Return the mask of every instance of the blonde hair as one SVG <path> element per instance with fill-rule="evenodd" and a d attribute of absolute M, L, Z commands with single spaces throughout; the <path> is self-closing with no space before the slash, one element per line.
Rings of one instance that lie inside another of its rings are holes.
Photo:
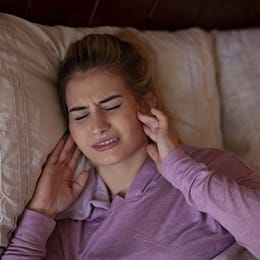
<path fill-rule="evenodd" d="M 75 42 L 70 46 L 60 67 L 58 81 L 58 87 L 61 103 L 67 120 L 68 118 L 65 96 L 66 86 L 71 78 L 78 72 L 85 72 L 94 69 L 106 70 L 119 75 L 124 79 L 129 90 L 131 92 L 138 102 L 142 102 L 146 93 L 150 91 L 156 95 L 153 77 L 154 73 L 154 65 L 151 54 L 144 44 L 137 35 L 130 31 L 122 31 L 116 36 L 108 34 L 90 34 Z"/>

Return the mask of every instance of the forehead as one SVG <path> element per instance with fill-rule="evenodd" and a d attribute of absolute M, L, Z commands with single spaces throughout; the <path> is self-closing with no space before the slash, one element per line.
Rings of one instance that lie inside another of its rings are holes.
<path fill-rule="evenodd" d="M 67 102 L 75 98 L 79 99 L 84 97 L 90 97 L 95 99 L 99 99 L 107 96 L 108 95 L 121 93 L 119 94 L 124 95 L 130 95 L 127 85 L 122 76 L 118 74 L 106 71 L 96 70 L 91 71 L 75 73 L 68 83 L 66 87 L 66 98 Z"/>

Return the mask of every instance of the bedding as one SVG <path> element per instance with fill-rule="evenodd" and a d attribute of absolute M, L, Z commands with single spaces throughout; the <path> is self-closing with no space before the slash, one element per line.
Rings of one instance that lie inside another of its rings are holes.
<path fill-rule="evenodd" d="M 248 29 L 246 30 L 238 30 L 219 32 L 217 31 L 213 32 L 216 45 L 216 60 L 219 79 L 219 86 L 220 98 L 222 105 L 221 119 L 224 147 L 229 150 L 234 151 L 250 166 L 260 172 L 260 108 L 260 29 Z"/>
<path fill-rule="evenodd" d="M 167 31 L 139 31 L 133 28 L 127 28 L 140 36 L 151 47 L 156 63 L 156 69 L 158 73 L 158 81 L 157 90 L 170 115 L 172 126 L 180 138 L 185 144 L 194 146 L 224 148 L 237 152 L 252 167 L 259 170 L 259 121 L 259 83 L 260 59 L 256 55 L 259 37 L 259 31 L 223 32 L 216 31 L 212 33 L 199 28 L 193 28 L 171 32 Z M 55 86 L 58 66 L 63 57 L 69 44 L 89 33 L 109 33 L 116 34 L 124 28 L 110 26 L 90 28 L 89 27 L 77 28 L 61 26 L 49 26 L 37 24 L 12 15 L 1 13 L 0 18 L 1 33 L 0 38 L 1 67 L 0 76 L 0 142 L 1 146 L 0 155 L 1 162 L 0 175 L 0 247 L 6 247 L 19 217 L 32 195 L 43 164 L 47 156 L 65 131 L 65 125 L 59 105 Z M 83 167 L 89 167 L 87 159 L 83 157 L 76 173 Z M 250 91 L 243 106 L 237 106 L 237 100 L 241 103 L 245 96 L 244 91 Z M 243 41 L 236 45 L 237 40 L 241 38 L 243 34 Z M 247 78 L 242 79 L 243 73 L 248 73 Z M 236 90 L 237 85 L 241 89 L 246 86 L 245 90 Z M 233 95 L 241 96 L 237 99 L 233 98 Z M 251 55 L 247 62 L 243 60 Z M 252 36 L 256 44 L 251 42 Z M 73 214 L 72 210 L 65 214 Z M 237 57 L 238 49 L 241 55 Z M 246 46 L 247 52 L 243 53 Z"/>

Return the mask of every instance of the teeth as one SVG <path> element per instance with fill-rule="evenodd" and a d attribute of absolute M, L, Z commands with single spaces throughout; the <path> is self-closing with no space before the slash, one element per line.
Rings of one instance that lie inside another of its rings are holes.
<path fill-rule="evenodd" d="M 117 140 L 115 139 L 117 138 L 113 138 L 113 139 L 108 140 L 104 142 L 102 142 L 96 145 L 98 146 L 102 146 L 107 145 Z"/>

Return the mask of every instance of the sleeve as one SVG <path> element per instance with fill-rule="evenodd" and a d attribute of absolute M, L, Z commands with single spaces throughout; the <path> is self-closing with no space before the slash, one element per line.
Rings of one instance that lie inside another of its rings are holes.
<path fill-rule="evenodd" d="M 54 252 L 50 254 L 48 252 L 48 257 L 45 258 L 46 250 L 46 245 L 49 238 L 53 232 L 56 224 L 54 220 L 40 213 L 27 209 L 24 213 L 16 231 L 9 245 L 3 255 L 1 259 L 4 260 L 20 260 L 24 259 L 29 260 L 37 260 L 42 259 L 54 260 L 64 259 L 59 257 L 58 258 L 58 254 Z M 49 241 L 48 244 L 52 244 L 50 248 L 57 248 L 54 250 L 61 253 L 61 245 L 55 243 L 55 245 Z M 59 241 L 54 239 L 53 238 L 53 242 Z"/>
<path fill-rule="evenodd" d="M 213 164 L 214 166 L 209 168 L 205 163 L 197 162 L 184 153 L 180 148 L 171 152 L 163 159 L 162 166 L 162 172 L 164 176 L 172 185 L 183 193 L 188 204 L 200 211 L 209 214 L 225 228 L 229 231 L 239 244 L 247 249 L 258 258 L 260 258 L 260 175 L 256 174 L 245 165 L 233 154 L 226 152 Z"/>

